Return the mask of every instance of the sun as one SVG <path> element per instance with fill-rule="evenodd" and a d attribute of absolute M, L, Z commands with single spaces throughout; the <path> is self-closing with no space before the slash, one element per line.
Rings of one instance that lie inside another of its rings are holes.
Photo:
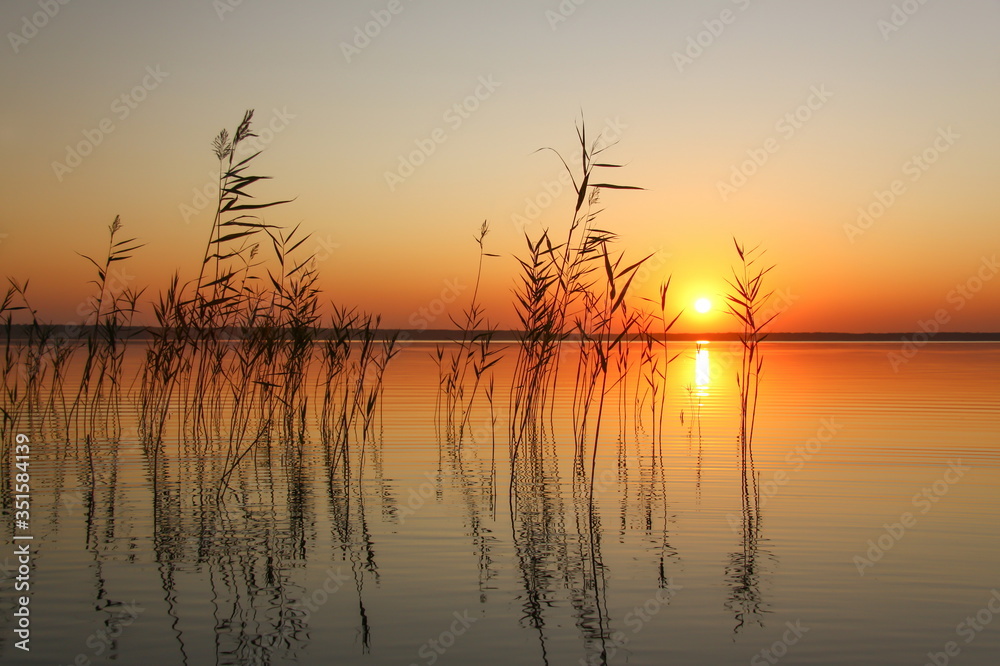
<path fill-rule="evenodd" d="M 704 314 L 710 311 L 712 307 L 711 301 L 707 298 L 700 298 L 694 302 L 694 306 L 695 310 L 699 313 Z"/>

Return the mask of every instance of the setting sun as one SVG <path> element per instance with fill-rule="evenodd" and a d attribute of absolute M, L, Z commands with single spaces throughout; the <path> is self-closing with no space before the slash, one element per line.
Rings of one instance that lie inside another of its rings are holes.
<path fill-rule="evenodd" d="M 706 313 L 711 310 L 712 305 L 710 300 L 707 298 L 700 298 L 694 302 L 694 307 L 697 312 L 702 314 Z"/>

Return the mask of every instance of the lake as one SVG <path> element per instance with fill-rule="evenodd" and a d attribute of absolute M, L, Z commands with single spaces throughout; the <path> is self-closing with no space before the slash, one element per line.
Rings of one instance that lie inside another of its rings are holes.
<path fill-rule="evenodd" d="M 22 418 L 16 430 L 30 440 L 31 537 L 4 548 L 0 661 L 14 664 L 552 664 L 1000 664 L 1000 343 L 930 343 L 902 364 L 890 361 L 898 343 L 768 343 L 750 456 L 740 457 L 736 358 L 729 343 L 672 343 L 662 433 L 657 439 L 646 388 L 635 378 L 608 388 L 595 459 L 591 440 L 579 465 L 568 398 L 557 392 L 547 429 L 522 447 L 513 467 L 507 410 L 515 351 L 511 346 L 494 368 L 492 406 L 480 391 L 460 445 L 441 436 L 437 426 L 438 372 L 431 343 L 409 343 L 390 361 L 369 434 L 333 456 L 314 420 L 323 382 L 306 382 L 314 398 L 300 416 L 303 436 L 232 443 L 231 422 L 207 420 L 203 437 L 184 436 L 191 411 L 171 409 L 160 446 L 144 444 L 138 406 L 143 345 L 128 349 L 119 399 L 103 405 L 99 428 L 61 424 L 58 404 Z M 30 543 L 30 653 L 16 648 L 16 548 Z M 2 504 L 13 534 L 14 497 L 6 486 Z M 244 451 L 220 493 L 220 470 Z M 223 414 L 233 395 L 213 397 Z"/>

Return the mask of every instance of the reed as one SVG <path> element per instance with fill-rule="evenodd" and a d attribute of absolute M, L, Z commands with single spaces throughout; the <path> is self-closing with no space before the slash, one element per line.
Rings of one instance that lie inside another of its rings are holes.
<path fill-rule="evenodd" d="M 81 408 L 85 433 L 90 434 L 100 425 L 112 422 L 111 415 L 117 411 L 125 349 L 130 334 L 126 334 L 137 311 L 137 303 L 145 289 L 136 291 L 127 285 L 118 285 L 109 280 L 114 266 L 131 258 L 133 252 L 144 246 L 135 238 L 117 239 L 122 227 L 120 217 L 116 216 L 108 228 L 109 232 L 108 248 L 101 263 L 88 256 L 80 254 L 96 269 L 97 277 L 90 282 L 97 292 L 87 300 L 92 308 L 85 321 L 89 324 L 85 341 L 86 357 L 78 391 L 71 410 L 71 415 Z M 103 408 L 104 412 L 102 421 L 98 412 Z"/>
<path fill-rule="evenodd" d="M 0 371 L 2 375 L 2 392 L 0 406 L 0 432 L 6 444 L 12 440 L 11 434 L 27 421 L 27 427 L 47 426 L 60 436 L 66 436 L 60 424 L 65 424 L 65 398 L 64 391 L 68 367 L 78 345 L 57 327 L 40 322 L 28 296 L 29 283 L 8 278 L 8 287 L 0 303 L 0 327 L 3 331 L 4 345 L 3 361 Z M 31 318 L 27 323 L 15 324 L 15 318 L 25 313 Z"/>
<path fill-rule="evenodd" d="M 597 456 L 606 398 L 609 393 L 626 375 L 627 369 L 609 384 L 609 368 L 611 360 L 619 349 L 627 343 L 636 325 L 637 317 L 627 309 L 626 297 L 637 271 L 649 256 L 623 267 L 624 254 L 619 254 L 613 261 L 609 253 L 609 243 L 615 238 L 609 235 L 601 243 L 599 255 L 604 268 L 602 289 L 591 283 L 583 293 L 583 312 L 575 319 L 580 338 L 580 347 L 574 395 L 574 427 L 578 458 L 583 458 L 589 433 L 588 422 L 591 413 L 596 410 L 596 417 L 593 424 L 589 489 L 592 498 Z"/>
<path fill-rule="evenodd" d="M 259 212 L 290 202 L 286 200 L 257 203 L 249 192 L 250 187 L 270 177 L 248 173 L 260 151 L 239 159 L 244 141 L 258 136 L 252 131 L 253 110 L 247 110 L 231 136 L 224 128 L 213 140 L 212 150 L 219 164 L 219 189 L 216 208 L 190 306 L 195 323 L 196 360 L 189 383 L 195 394 L 209 398 L 190 406 L 189 419 L 206 440 L 211 438 L 211 426 L 206 409 L 216 408 L 223 400 L 222 386 L 212 385 L 211 378 L 225 374 L 230 354 L 236 353 L 235 347 L 219 336 L 237 329 L 253 328 L 259 323 L 265 326 L 270 313 L 263 310 L 261 305 L 269 300 L 267 289 L 257 286 L 265 277 L 255 272 L 261 262 L 255 262 L 263 236 L 275 228 L 260 217 Z M 264 347 L 250 345 L 242 350 L 243 357 L 232 360 L 236 367 L 248 368 L 247 361 L 266 351 Z M 253 380 L 243 376 L 229 383 L 229 390 Z M 254 388 L 266 392 L 267 385 L 256 384 Z M 264 343 L 263 337 L 255 336 L 254 343 Z M 237 433 L 241 439 L 245 433 L 242 429 Z"/>
<path fill-rule="evenodd" d="M 139 403 L 139 434 L 147 446 L 158 447 L 162 440 L 171 404 L 181 378 L 190 368 L 191 358 L 183 354 L 194 334 L 189 308 L 184 305 L 183 288 L 176 273 L 166 291 L 161 293 L 153 306 L 156 325 L 150 329 L 152 337 L 147 346 L 140 384 Z"/>
<path fill-rule="evenodd" d="M 318 340 L 320 369 L 316 378 L 316 393 L 322 387 L 322 400 L 319 410 L 319 426 L 320 438 L 324 445 L 330 470 L 340 470 L 345 479 L 349 478 L 352 462 L 351 438 L 360 439 L 362 447 L 358 460 L 363 462 L 364 446 L 376 436 L 374 429 L 383 399 L 385 375 L 391 360 L 399 351 L 397 333 L 379 339 L 380 318 L 335 306 L 330 329 Z"/>
<path fill-rule="evenodd" d="M 246 112 L 233 131 L 221 130 L 212 141 L 212 153 L 219 164 L 219 192 L 195 279 L 184 282 L 177 274 L 152 309 L 156 325 L 149 330 L 138 393 L 139 432 L 151 455 L 158 459 L 168 422 L 176 418 L 180 438 L 208 456 L 210 447 L 221 443 L 219 489 L 225 489 L 241 465 L 275 443 L 302 444 L 314 418 L 334 468 L 349 470 L 352 460 L 363 460 L 365 444 L 376 436 L 384 381 L 391 360 L 398 350 L 396 338 L 378 333 L 381 319 L 334 305 L 332 317 L 324 321 L 320 305 L 318 262 L 305 246 L 310 236 L 298 226 L 287 228 L 264 219 L 263 214 L 291 199 L 260 201 L 254 197 L 260 183 L 270 178 L 257 173 L 256 160 L 261 152 L 244 153 L 247 142 L 254 136 L 252 110 Z M 591 484 L 608 397 L 617 388 L 620 420 L 624 422 L 631 408 L 637 435 L 646 413 L 651 420 L 649 434 L 654 453 L 663 443 L 670 353 L 665 339 L 681 314 L 668 316 L 669 278 L 644 310 L 629 305 L 636 273 L 648 257 L 626 260 L 616 234 L 597 225 L 602 191 L 642 189 L 603 181 L 597 175 L 622 165 L 603 161 L 608 146 L 589 136 L 582 120 L 576 127 L 580 165 L 574 170 L 558 151 L 553 151 L 570 175 L 575 197 L 568 227 L 558 232 L 545 228 L 535 237 L 525 233 L 513 303 L 523 332 L 518 344 L 508 402 L 509 458 L 513 469 L 520 455 L 539 456 L 559 393 L 568 394 L 577 463 L 589 457 Z M 110 272 L 144 246 L 127 236 L 117 216 L 110 226 L 106 254 L 99 260 L 81 254 L 96 271 L 92 305 L 82 347 L 55 336 L 28 304 L 27 285 L 12 281 L 0 303 L 0 323 L 5 334 L 2 409 L 4 434 L 13 429 L 21 415 L 54 412 L 75 350 L 84 349 L 83 371 L 68 413 L 79 414 L 87 435 L 108 426 L 125 392 L 123 359 L 142 290 L 112 287 Z M 496 424 L 492 372 L 502 353 L 492 345 L 496 328 L 489 321 L 479 293 L 486 259 L 489 225 L 485 221 L 474 238 L 479 253 L 471 302 L 459 315 L 449 317 L 458 331 L 450 347 L 437 347 L 439 396 L 437 422 L 442 439 L 460 447 L 469 433 L 469 421 L 478 399 L 489 402 L 490 422 Z M 734 239 L 741 264 L 734 268 L 727 299 L 730 311 L 742 323 L 740 383 L 741 426 L 739 427 L 744 454 L 753 436 L 763 362 L 759 347 L 770 319 L 761 315 L 769 295 L 761 287 L 771 267 L 761 267 L 758 248 L 747 250 Z M 29 314 L 22 341 L 14 340 L 14 319 Z M 352 441 L 361 440 L 361 458 L 355 458 Z M 638 354 L 629 350 L 631 341 L 638 341 Z"/>
<path fill-rule="evenodd" d="M 762 312 L 772 292 L 764 292 L 764 278 L 775 266 L 760 267 L 761 259 L 764 253 L 759 245 L 748 250 L 734 238 L 734 243 L 740 262 L 732 271 L 733 279 L 727 281 L 730 290 L 726 297 L 729 313 L 740 322 L 740 341 L 742 349 L 741 365 L 736 377 L 740 393 L 740 434 L 741 456 L 745 459 L 752 442 L 763 362 L 759 347 L 766 337 L 765 328 L 778 315 L 764 316 Z"/>
<path fill-rule="evenodd" d="M 478 297 L 482 277 L 484 258 L 499 256 L 485 251 L 484 240 L 489 231 L 488 221 L 483 221 L 478 235 L 474 239 L 479 249 L 477 268 L 472 297 L 469 305 L 458 319 L 449 314 L 449 318 L 461 333 L 453 339 L 448 353 L 440 344 L 435 348 L 434 357 L 438 365 L 439 385 L 439 395 L 436 420 L 440 438 L 455 445 L 461 445 L 485 373 L 502 359 L 501 351 L 491 347 L 496 328 L 486 319 L 485 310 Z M 492 410 L 492 389 L 485 394 Z"/>
<path fill-rule="evenodd" d="M 596 207 L 601 189 L 637 190 L 642 188 L 595 181 L 597 171 L 618 168 L 622 165 L 596 161 L 608 147 L 599 138 L 588 142 L 585 122 L 576 126 L 580 155 L 580 169 L 576 173 L 557 150 L 550 148 L 540 149 L 554 152 L 569 173 L 576 197 L 572 216 L 563 243 L 554 241 L 549 229 L 544 229 L 536 240 L 525 235 L 527 255 L 518 259 L 521 271 L 515 291 L 515 308 L 523 331 L 519 346 L 511 393 L 509 422 L 512 458 L 516 458 L 521 442 L 526 438 L 538 438 L 543 434 L 546 411 L 550 417 L 555 404 L 552 399 L 558 381 L 561 346 L 573 331 L 588 327 L 586 309 L 600 298 L 593 293 L 595 275 L 608 260 L 607 245 L 615 240 L 615 235 L 593 225 L 600 211 Z M 586 387 L 577 382 L 576 389 L 585 393 L 574 398 L 578 416 L 583 417 L 582 407 L 589 405 Z M 577 370 L 578 381 L 586 377 L 589 371 L 579 364 L 589 365 L 593 359 L 580 357 Z M 591 352 L 589 343 L 580 345 L 585 355 Z M 625 294 L 621 291 L 622 298 L 613 309 L 621 307 Z"/>
<path fill-rule="evenodd" d="M 657 310 L 640 319 L 640 338 L 643 342 L 642 359 L 640 370 L 650 398 L 651 442 L 653 448 L 662 447 L 663 439 L 663 421 L 666 408 L 666 384 L 669 365 L 678 357 L 679 353 L 670 357 L 667 342 L 667 336 L 682 315 L 683 309 L 668 320 L 667 307 L 667 298 L 672 278 L 669 278 L 658 287 L 658 298 L 653 303 Z M 658 323 L 658 330 L 654 331 L 653 327 Z"/>
<path fill-rule="evenodd" d="M 31 377 L 25 372 L 26 346 L 14 338 L 14 312 L 28 310 L 31 314 L 33 322 L 31 329 L 35 329 L 38 325 L 34 310 L 28 305 L 25 293 L 28 284 L 21 285 L 13 279 L 8 278 L 9 285 L 0 303 L 0 318 L 4 339 L 4 350 L 2 372 L 4 401 L 0 406 L 0 434 L 3 444 L 0 449 L 4 456 L 3 462 L 6 466 L 8 449 L 7 443 L 16 429 L 22 414 L 27 391 L 23 383 Z"/>
<path fill-rule="evenodd" d="M 309 237 L 298 225 L 290 229 L 265 221 L 259 214 L 291 200 L 257 202 L 251 194 L 256 184 L 269 178 L 250 172 L 259 151 L 243 157 L 240 148 L 252 136 L 253 110 L 247 111 L 232 134 L 223 129 L 215 138 L 211 148 L 219 164 L 219 194 L 197 278 L 183 284 L 177 274 L 153 306 L 156 324 L 147 348 L 139 395 L 140 431 L 156 466 L 168 417 L 175 413 L 182 438 L 190 440 L 202 456 L 209 453 L 208 444 L 222 440 L 218 489 L 220 498 L 238 468 L 275 442 L 294 447 L 306 439 L 311 416 L 319 420 L 319 432 L 335 465 L 349 465 L 351 436 L 358 435 L 363 443 L 373 436 L 386 370 L 397 349 L 395 336 L 380 340 L 377 331 L 380 319 L 335 307 L 330 325 L 325 327 L 320 314 L 318 272 L 314 255 L 302 251 Z M 323 384 L 321 403 L 310 410 L 308 384 Z"/>

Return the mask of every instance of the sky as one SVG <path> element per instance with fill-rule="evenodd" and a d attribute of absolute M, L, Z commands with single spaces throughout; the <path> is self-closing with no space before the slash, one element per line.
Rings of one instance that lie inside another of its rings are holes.
<path fill-rule="evenodd" d="M 295 226 L 314 234 L 302 249 L 316 254 L 324 301 L 380 313 L 386 326 L 444 328 L 471 296 L 478 250 L 473 239 L 484 219 L 491 225 L 481 294 L 490 319 L 502 328 L 515 326 L 512 292 L 525 242 L 546 227 L 563 236 L 575 202 L 554 149 L 574 163 L 577 124 L 609 147 L 602 157 L 621 164 L 606 179 L 644 190 L 601 192 L 600 227 L 616 232 L 626 259 L 653 255 L 634 284 L 635 298 L 654 296 L 659 283 L 671 275 L 670 309 L 685 310 L 677 331 L 731 331 L 735 324 L 720 312 L 726 277 L 736 257 L 732 240 L 766 249 L 781 331 L 906 332 L 937 325 L 948 331 L 1000 331 L 1000 199 L 996 184 L 1000 169 L 1000 3 L 995 0 L 900 0 L 611 2 L 607 0 L 280 2 L 242 0 L 135 1 L 9 0 L 1 6 L 0 176 L 5 201 L 0 218 L 1 274 L 30 282 L 29 295 L 43 320 L 72 324 L 92 288 L 93 269 L 77 254 L 102 255 L 110 222 L 120 214 L 125 233 L 146 244 L 121 266 L 121 282 L 146 290 L 140 319 L 149 318 L 151 300 L 177 271 L 183 280 L 196 278 L 212 222 L 216 161 L 210 143 L 221 128 L 234 128 L 246 109 L 255 109 L 259 172 L 272 177 L 255 191 L 260 198 L 295 199 L 266 213 L 267 223 Z M 702 296 L 716 305 L 704 316 L 691 307 Z"/>

